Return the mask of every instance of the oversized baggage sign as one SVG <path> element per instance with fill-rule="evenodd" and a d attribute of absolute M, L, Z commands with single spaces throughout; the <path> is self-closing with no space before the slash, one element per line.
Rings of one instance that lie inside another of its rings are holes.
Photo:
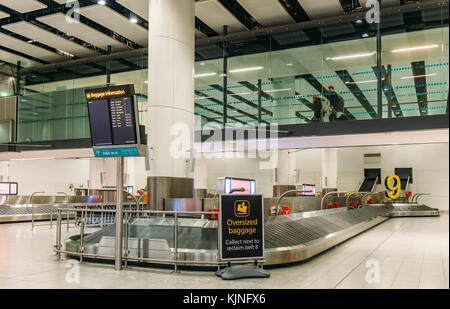
<path fill-rule="evenodd" d="M 263 199 L 262 195 L 240 195 L 232 194 L 230 195 L 221 195 L 220 206 L 219 234 L 220 236 L 219 243 L 220 261 L 243 260 L 259 260 L 264 259 L 264 218 Z"/>

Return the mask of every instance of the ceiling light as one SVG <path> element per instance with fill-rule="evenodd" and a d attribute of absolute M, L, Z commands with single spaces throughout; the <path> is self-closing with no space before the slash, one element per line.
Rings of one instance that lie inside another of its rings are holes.
<path fill-rule="evenodd" d="M 434 73 L 436 74 L 429 74 L 425 75 L 413 76 L 401 77 L 401 79 L 408 79 L 419 78 L 424 77 L 435 76 L 439 74 Z"/>
<path fill-rule="evenodd" d="M 407 52 L 412 51 L 422 50 L 427 49 L 440 47 L 438 46 L 441 46 L 436 44 L 434 45 L 421 46 L 415 47 L 407 48 L 392 50 L 393 53 Z"/>
<path fill-rule="evenodd" d="M 97 4 L 102 5 L 106 5 L 106 1 L 102 0 L 98 0 L 97 3 Z"/>
<path fill-rule="evenodd" d="M 270 90 L 264 91 L 268 93 L 276 92 L 289 91 L 293 89 L 291 88 L 288 88 L 284 89 L 280 89 Z"/>
<path fill-rule="evenodd" d="M 31 43 L 30 44 L 36 41 L 32 40 L 28 40 L 27 43 Z"/>
<path fill-rule="evenodd" d="M 345 84 L 360 84 L 369 83 L 378 82 L 378 80 L 366 80 L 368 81 L 364 81 L 352 82 L 346 81 Z M 386 78 L 382 78 L 383 82 L 385 79 Z"/>
<path fill-rule="evenodd" d="M 288 63 L 287 66 L 293 66 L 293 63 Z"/>
<path fill-rule="evenodd" d="M 370 53 L 358 54 L 345 56 L 333 57 L 329 57 L 324 60 L 343 60 L 357 58 L 363 57 L 367 57 L 372 56 L 376 54 L 376 52 L 372 52 Z"/>
<path fill-rule="evenodd" d="M 257 66 L 259 67 L 254 67 L 246 68 L 231 70 L 228 72 L 233 73 L 238 73 L 242 72 L 255 71 L 264 69 L 264 67 L 262 66 Z"/>
<path fill-rule="evenodd" d="M 134 17 L 130 17 L 130 22 L 136 24 L 138 22 L 137 18 L 133 16 Z"/>
<path fill-rule="evenodd" d="M 214 76 L 218 74 L 216 72 L 212 72 L 210 73 L 206 73 L 198 74 L 194 75 L 195 78 L 199 78 L 204 77 Z"/>
<path fill-rule="evenodd" d="M 364 38 L 368 38 L 370 35 L 367 33 L 363 33 L 365 34 L 362 34 L 363 39 Z"/>
<path fill-rule="evenodd" d="M 354 22 L 357 24 L 362 24 L 363 22 L 363 20 L 359 19 Z"/>

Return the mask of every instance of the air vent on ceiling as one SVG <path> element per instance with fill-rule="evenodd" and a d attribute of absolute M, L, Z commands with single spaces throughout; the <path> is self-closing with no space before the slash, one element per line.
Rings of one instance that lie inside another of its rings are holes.
<path fill-rule="evenodd" d="M 381 163 L 381 153 L 366 153 L 368 154 L 364 154 L 364 163 L 367 164 L 376 164 Z"/>

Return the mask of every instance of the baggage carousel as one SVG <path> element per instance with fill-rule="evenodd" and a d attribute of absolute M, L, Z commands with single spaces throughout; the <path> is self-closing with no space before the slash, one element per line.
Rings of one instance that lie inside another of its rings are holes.
<path fill-rule="evenodd" d="M 356 209 L 341 208 L 292 214 L 265 218 L 265 265 L 278 265 L 304 261 L 332 247 L 389 219 L 388 215 L 392 210 L 394 206 L 384 206 L 367 207 Z M 171 260 L 174 256 L 174 219 L 169 217 L 152 217 L 150 218 L 132 218 L 128 226 L 128 254 L 127 259 L 138 262 L 142 259 Z M 217 263 L 218 245 L 218 236 L 217 221 L 205 219 L 179 218 L 177 257 L 181 265 L 196 266 L 203 266 L 205 262 Z M 113 224 L 103 229 L 84 236 L 84 253 L 94 257 L 114 256 L 115 225 Z M 80 236 L 78 235 L 66 240 L 66 252 L 73 252 L 75 257 L 80 251 Z"/>
<path fill-rule="evenodd" d="M 405 204 L 392 204 L 393 208 L 391 212 L 389 213 L 389 217 L 429 217 L 440 216 L 440 212 L 439 209 L 435 209 L 425 205 L 415 204 Z"/>

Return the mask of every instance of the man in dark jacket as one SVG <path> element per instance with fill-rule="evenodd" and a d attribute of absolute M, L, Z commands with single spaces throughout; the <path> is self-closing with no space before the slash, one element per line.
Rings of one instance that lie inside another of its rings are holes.
<path fill-rule="evenodd" d="M 342 97 L 336 93 L 334 86 L 329 86 L 327 95 L 326 96 L 330 102 L 330 106 L 331 110 L 329 118 L 330 122 L 335 121 L 338 119 L 338 112 L 339 113 L 344 113 L 344 101 Z M 344 117 L 346 116 L 341 116 L 340 118 Z"/>

